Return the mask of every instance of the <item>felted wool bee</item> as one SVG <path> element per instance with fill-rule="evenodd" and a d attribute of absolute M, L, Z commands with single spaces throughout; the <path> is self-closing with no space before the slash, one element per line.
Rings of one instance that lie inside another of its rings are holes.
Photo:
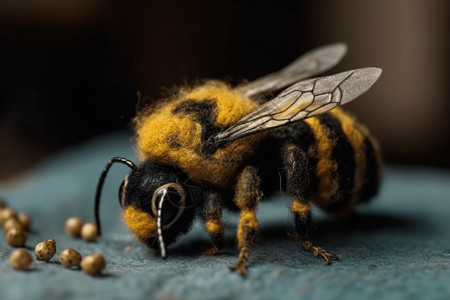
<path fill-rule="evenodd" d="M 123 209 L 123 219 L 135 237 L 149 247 L 159 250 L 162 257 L 166 257 L 166 247 L 181 234 L 188 231 L 199 210 L 212 240 L 211 248 L 204 253 L 212 255 L 219 251 L 224 241 L 224 227 L 221 220 L 223 207 L 241 211 L 237 232 L 237 242 L 240 253 L 236 264 L 231 269 L 242 275 L 246 274 L 246 266 L 258 227 L 256 209 L 263 194 L 267 196 L 281 188 L 293 199 L 290 208 L 293 218 L 292 236 L 307 250 L 329 263 L 338 258 L 310 242 L 311 204 L 315 204 L 325 211 L 344 215 L 352 212 L 356 204 L 368 200 L 377 190 L 382 166 L 378 144 L 366 128 L 339 108 L 368 90 L 381 74 L 379 68 L 365 68 L 352 70 L 329 76 L 303 80 L 333 67 L 346 53 L 346 45 L 334 44 L 311 51 L 280 71 L 251 82 L 233 88 L 223 82 L 209 81 L 197 87 L 180 89 L 175 96 L 160 102 L 158 106 L 140 112 L 134 120 L 137 147 L 142 163 L 139 167 L 125 158 L 116 157 L 110 160 L 103 171 L 98 184 L 95 202 L 96 221 L 100 234 L 99 209 L 101 190 L 107 173 L 113 163 L 123 163 L 133 170 L 125 178 L 119 190 L 120 205 Z M 260 95 L 272 93 L 290 86 L 268 102 L 262 101 Z"/>

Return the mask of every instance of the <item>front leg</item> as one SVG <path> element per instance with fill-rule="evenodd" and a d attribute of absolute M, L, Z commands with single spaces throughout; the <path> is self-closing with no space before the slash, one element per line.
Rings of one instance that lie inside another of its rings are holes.
<path fill-rule="evenodd" d="M 260 179 L 257 175 L 257 171 L 254 167 L 248 166 L 243 169 L 243 170 L 238 177 L 236 185 L 234 202 L 239 208 L 241 212 L 237 233 L 238 248 L 240 249 L 239 257 L 236 265 L 230 268 L 232 271 L 236 271 L 243 277 L 246 273 L 246 265 L 248 261 L 250 250 L 254 242 L 258 227 L 258 222 L 256 218 L 256 208 L 262 196 L 262 192 L 260 190 Z"/>
<path fill-rule="evenodd" d="M 220 250 L 224 243 L 224 227 L 221 221 L 222 215 L 222 201 L 220 196 L 218 193 L 211 191 L 207 191 L 204 196 L 204 202 L 202 210 L 202 214 L 205 224 L 205 226 L 211 238 L 212 242 L 212 247 L 201 254 L 205 255 L 212 255 L 216 254 Z"/>

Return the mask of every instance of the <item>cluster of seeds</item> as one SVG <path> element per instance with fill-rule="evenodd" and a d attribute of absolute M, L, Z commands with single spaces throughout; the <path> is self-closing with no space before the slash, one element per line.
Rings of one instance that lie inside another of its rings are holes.
<path fill-rule="evenodd" d="M 97 253 L 87 256 L 82 259 L 80 254 L 76 250 L 72 249 L 67 249 L 61 252 L 60 259 L 61 264 L 66 267 L 81 266 L 82 270 L 86 273 L 92 275 L 97 275 L 101 273 L 105 266 L 105 260 L 101 254 Z M 66 220 L 65 225 L 65 232 L 69 235 L 73 237 L 79 237 L 83 238 L 86 242 L 91 242 L 96 240 L 98 236 L 98 231 L 97 226 L 93 223 L 84 223 L 82 219 L 78 217 L 71 217 Z"/>
<path fill-rule="evenodd" d="M 27 231 L 30 227 L 31 221 L 27 215 L 22 213 L 17 214 L 15 211 L 7 207 L 4 202 L 0 201 L 0 224 L 4 230 L 6 239 L 9 245 L 15 247 L 23 247 L 27 238 Z M 62 266 L 69 268 L 72 267 L 80 267 L 86 274 L 93 275 L 99 275 L 105 267 L 105 259 L 101 254 L 96 253 L 86 256 L 83 260 L 80 253 L 73 249 L 65 249 L 60 254 L 59 260 Z M 65 230 L 67 234 L 77 237 L 81 236 L 85 240 L 89 242 L 95 240 L 99 234 L 96 225 L 92 223 L 83 224 L 81 218 L 73 217 L 67 220 L 65 224 Z M 9 260 L 12 267 L 17 270 L 27 270 L 32 263 L 33 259 L 29 252 L 24 249 L 17 249 L 11 253 Z M 34 250 L 37 260 L 42 261 L 48 261 L 56 254 L 56 241 L 50 238 L 49 240 L 41 242 L 36 245 Z"/>
<path fill-rule="evenodd" d="M 65 249 L 60 254 L 59 260 L 62 266 L 67 268 L 76 267 L 80 267 L 86 274 L 93 275 L 99 275 L 106 265 L 104 257 L 98 253 L 86 256 L 83 260 L 80 253 L 73 249 Z M 10 263 L 12 267 L 18 270 L 24 270 L 28 269 L 32 262 L 32 257 L 25 249 L 17 249 L 10 255 Z M 51 239 L 37 244 L 35 248 L 35 254 L 37 259 L 43 261 L 48 261 L 53 257 L 56 252 L 56 244 L 55 240 Z"/>
<path fill-rule="evenodd" d="M 61 252 L 60 257 L 60 262 L 63 266 L 68 268 L 72 267 L 76 267 L 80 266 L 82 270 L 86 273 L 90 275 L 99 275 L 104 268 L 106 263 L 104 258 L 100 253 L 96 253 L 89 255 L 82 259 L 82 257 L 80 253 L 73 249 L 66 249 Z"/>
<path fill-rule="evenodd" d="M 97 239 L 98 235 L 98 230 L 96 225 L 92 223 L 83 223 L 82 219 L 78 217 L 71 217 L 66 220 L 65 226 L 65 230 L 68 235 L 75 237 L 79 237 L 81 236 L 85 241 L 90 242 L 94 241 Z"/>
<path fill-rule="evenodd" d="M 15 247 L 22 247 L 25 243 L 27 239 L 27 231 L 29 230 L 31 222 L 30 218 L 26 214 L 22 213 L 17 214 L 13 209 L 7 207 L 5 203 L 0 201 L 0 224 L 4 231 L 6 240 L 9 245 Z"/>
<path fill-rule="evenodd" d="M 81 255 L 76 250 L 72 249 L 66 249 L 60 253 L 60 261 L 63 266 L 68 267 L 75 267 L 80 266 L 82 270 L 86 273 L 90 275 L 99 275 L 106 265 L 104 257 L 100 254 L 96 253 L 89 255 L 82 259 Z"/>

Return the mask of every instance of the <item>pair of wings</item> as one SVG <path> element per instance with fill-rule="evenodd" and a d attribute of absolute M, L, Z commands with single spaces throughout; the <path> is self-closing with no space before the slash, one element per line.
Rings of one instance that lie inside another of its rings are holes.
<path fill-rule="evenodd" d="M 265 103 L 226 129 L 211 137 L 208 142 L 212 146 L 226 143 L 248 135 L 285 125 L 324 113 L 338 106 L 349 102 L 364 93 L 374 84 L 381 74 L 381 68 L 365 68 L 352 70 L 329 76 L 303 80 L 303 79 L 316 75 L 329 69 L 336 65 L 345 54 L 347 49 L 346 45 L 338 43 L 325 46 L 311 51 L 300 57 L 283 69 L 236 88 L 240 92 L 249 97 L 253 97 L 258 94 L 273 92 L 290 86 L 273 99 Z"/>

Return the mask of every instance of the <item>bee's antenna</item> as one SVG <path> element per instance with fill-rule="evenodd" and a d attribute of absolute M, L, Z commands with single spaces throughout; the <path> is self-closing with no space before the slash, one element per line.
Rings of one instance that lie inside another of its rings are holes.
<path fill-rule="evenodd" d="M 158 203 L 157 216 L 157 230 L 158 238 L 160 249 L 160 254 L 162 258 L 166 258 L 166 255 L 165 246 L 162 234 L 162 208 L 165 197 L 167 193 L 167 189 L 163 189 L 161 192 L 162 194 L 160 202 Z"/>
<path fill-rule="evenodd" d="M 101 193 L 104 182 L 106 178 L 107 173 L 114 162 L 115 163 L 121 163 L 126 165 L 132 169 L 135 172 L 138 168 L 133 162 L 125 158 L 119 157 L 113 157 L 107 164 L 103 170 L 99 179 L 99 181 L 97 187 L 95 199 L 95 218 L 99 236 L 101 235 L 101 230 L 99 214 L 99 209 Z"/>

